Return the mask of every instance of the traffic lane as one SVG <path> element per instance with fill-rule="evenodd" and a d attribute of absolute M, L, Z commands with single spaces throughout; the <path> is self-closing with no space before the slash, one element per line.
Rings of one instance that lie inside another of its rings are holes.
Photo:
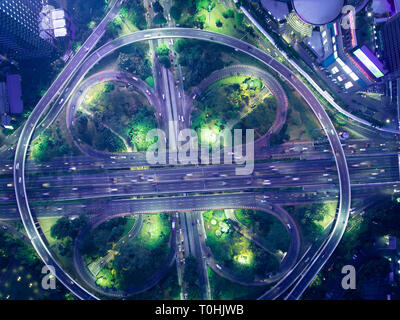
<path fill-rule="evenodd" d="M 337 182 L 337 174 L 334 170 L 329 173 L 325 170 L 324 163 L 319 168 L 307 166 L 303 168 L 296 167 L 283 169 L 276 167 L 272 169 L 267 166 L 259 166 L 253 175 L 236 176 L 234 170 L 230 168 L 218 167 L 211 171 L 206 171 L 197 169 L 173 170 L 147 171 L 146 175 L 133 171 L 67 175 L 31 177 L 28 178 L 27 186 L 29 190 L 40 189 L 46 192 L 56 187 L 72 188 L 76 192 L 79 187 L 102 187 L 122 188 L 128 186 L 159 183 L 170 182 L 184 183 L 190 181 L 213 181 L 217 183 L 221 181 L 240 180 L 252 185 L 259 183 L 261 179 L 269 184 L 270 181 L 279 182 L 273 179 L 280 179 L 296 181 L 307 181 L 311 176 L 316 178 L 316 182 Z M 361 184 L 392 182 L 399 181 L 399 167 L 382 169 L 366 166 L 362 167 L 358 166 L 351 169 L 350 174 L 352 185 Z M 0 179 L 0 194 L 13 196 L 12 183 L 12 179 Z M 313 169 L 309 171 L 306 169 Z"/>

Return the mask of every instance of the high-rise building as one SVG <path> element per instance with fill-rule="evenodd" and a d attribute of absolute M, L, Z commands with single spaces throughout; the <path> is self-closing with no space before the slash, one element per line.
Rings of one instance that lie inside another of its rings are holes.
<path fill-rule="evenodd" d="M 55 48 L 52 42 L 52 38 L 48 34 L 44 34 L 40 28 L 41 18 L 41 12 L 43 7 L 47 1 L 41 0 L 0 0 L 0 53 L 8 57 L 18 60 L 37 58 L 45 56 L 49 56 L 54 53 Z"/>
<path fill-rule="evenodd" d="M 396 73 L 400 71 L 400 12 L 390 18 L 385 24 L 382 29 L 382 32 L 384 48 L 383 55 L 384 53 L 384 59 L 387 67 L 391 73 Z"/>

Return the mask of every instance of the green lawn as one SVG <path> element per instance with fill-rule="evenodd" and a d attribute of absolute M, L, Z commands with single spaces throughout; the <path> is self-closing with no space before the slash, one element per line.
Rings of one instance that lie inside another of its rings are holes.
<path fill-rule="evenodd" d="M 246 280 L 253 280 L 258 275 L 262 277 L 268 272 L 276 272 L 279 267 L 279 262 L 273 256 L 257 246 L 252 242 L 234 230 L 227 221 L 223 211 L 218 210 L 216 211 L 207 211 L 203 213 L 207 238 L 206 244 L 211 250 L 216 260 L 223 265 L 227 267 L 240 277 Z"/>
<path fill-rule="evenodd" d="M 253 128 L 256 132 L 256 137 L 264 135 L 269 129 L 276 117 L 276 99 L 270 95 L 270 91 L 267 88 L 263 88 L 263 82 L 259 79 L 240 75 L 227 77 L 216 82 L 209 86 L 196 100 L 194 104 L 195 108 L 192 113 L 192 128 L 199 132 L 200 140 L 213 144 L 217 143 L 216 138 L 225 128 L 248 130 Z"/>
<path fill-rule="evenodd" d="M 169 252 L 169 240 L 171 229 L 171 225 L 169 216 L 162 214 L 156 214 L 152 215 L 145 215 L 144 219 L 143 228 L 136 238 L 132 239 L 125 244 L 114 258 L 110 267 L 115 271 L 116 287 L 120 289 L 125 289 L 133 285 L 138 285 L 147 279 L 165 264 L 167 256 Z"/>
<path fill-rule="evenodd" d="M 275 217 L 265 212 L 256 210 L 250 210 L 238 209 L 234 211 L 237 219 L 252 231 L 256 235 L 260 238 L 263 245 L 269 250 L 276 253 L 281 252 L 287 252 L 290 242 L 290 238 L 285 228 L 279 220 Z"/>
<path fill-rule="evenodd" d="M 337 206 L 337 202 L 335 201 L 331 201 L 333 202 L 328 202 L 323 204 L 324 208 L 323 210 L 324 214 L 323 219 L 318 221 L 316 223 L 325 229 L 329 224 L 329 223 L 333 221 L 336 212 Z"/>
<path fill-rule="evenodd" d="M 80 113 L 74 127 L 75 131 L 82 140 L 98 149 L 112 152 L 117 151 L 145 151 L 151 143 L 146 141 L 146 136 L 148 132 L 156 127 L 156 123 L 154 115 L 154 109 L 149 103 L 146 97 L 140 92 L 127 88 L 119 82 L 105 82 L 96 85 L 89 89 L 85 95 L 85 100 L 79 108 Z M 98 140 L 96 136 L 105 136 Z M 89 118 L 87 120 L 79 119 L 83 117 Z M 103 142 L 107 140 L 111 141 L 106 144 Z"/>
<path fill-rule="evenodd" d="M 231 282 L 224 278 L 220 277 L 208 267 L 208 273 L 210 285 L 211 289 L 212 299 L 217 300 L 255 300 L 265 292 L 268 290 L 269 286 L 260 286 L 254 287 L 244 286 Z"/>

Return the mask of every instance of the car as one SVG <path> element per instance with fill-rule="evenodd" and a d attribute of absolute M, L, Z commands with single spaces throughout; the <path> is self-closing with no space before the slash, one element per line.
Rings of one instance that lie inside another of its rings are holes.
<path fill-rule="evenodd" d="M 220 270 L 222 270 L 222 267 L 218 264 L 216 264 L 216 268 Z"/>
<path fill-rule="evenodd" d="M 7 230 L 9 228 L 5 225 L 3 225 L 2 228 L 3 230 Z"/>

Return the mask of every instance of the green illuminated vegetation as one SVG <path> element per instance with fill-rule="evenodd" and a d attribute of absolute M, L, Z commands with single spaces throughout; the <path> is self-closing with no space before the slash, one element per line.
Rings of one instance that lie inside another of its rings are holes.
<path fill-rule="evenodd" d="M 139 285 L 143 283 L 158 270 L 165 266 L 167 262 L 166 258 L 169 252 L 169 239 L 171 230 L 169 217 L 165 214 L 159 214 L 155 215 L 145 215 L 144 222 L 142 230 L 133 240 L 127 241 L 118 254 L 113 258 L 112 267 L 115 271 L 116 287 L 119 289 L 126 289 L 134 285 Z"/>
<path fill-rule="evenodd" d="M 279 262 L 277 258 L 259 247 L 253 242 L 248 239 L 237 232 L 226 217 L 224 211 L 219 210 L 215 211 L 208 211 L 204 212 L 204 220 L 207 237 L 206 243 L 212 252 L 216 261 L 229 269 L 240 279 L 250 281 L 259 277 L 264 278 L 268 274 L 277 272 L 279 268 Z"/>
<path fill-rule="evenodd" d="M 146 141 L 146 136 L 149 130 L 156 128 L 156 122 L 154 116 L 154 109 L 148 102 L 145 96 L 119 82 L 104 82 L 96 85 L 89 89 L 85 96 L 85 100 L 80 107 L 77 113 L 77 118 L 73 127 L 73 132 L 83 141 L 97 149 L 112 152 L 137 151 L 145 151 L 152 142 Z"/>
<path fill-rule="evenodd" d="M 300 95 L 290 86 L 285 82 L 276 77 L 282 86 L 288 98 L 289 105 L 287 121 L 281 130 L 279 134 L 272 136 L 270 140 L 271 145 L 275 145 L 290 141 L 302 141 L 315 140 L 322 137 L 323 134 L 316 118 L 311 111 L 308 105 Z"/>
<path fill-rule="evenodd" d="M 316 203 L 309 205 L 287 206 L 286 208 L 289 214 L 293 216 L 299 226 L 301 230 L 302 236 L 305 243 L 312 243 L 316 237 L 320 236 L 323 232 L 325 227 L 331 222 L 335 214 L 337 202 L 328 202 L 323 204 L 319 203 Z"/>
<path fill-rule="evenodd" d="M 178 63 L 183 67 L 183 71 L 185 75 L 185 79 L 184 86 L 186 90 L 198 84 L 214 71 L 224 67 L 224 63 L 221 57 L 221 50 L 225 50 L 225 47 L 220 45 L 207 42 L 187 39 L 180 39 L 175 42 L 174 48 L 177 53 L 179 53 Z"/>
<path fill-rule="evenodd" d="M 320 278 L 326 280 L 314 282 L 304 294 L 304 298 L 309 299 L 322 299 L 332 292 L 331 284 L 336 282 L 339 274 L 341 276 L 342 266 L 356 258 L 361 264 L 357 270 L 357 284 L 355 290 L 346 290 L 340 297 L 340 299 L 354 300 L 367 299 L 385 300 L 389 293 L 394 297 L 398 297 L 400 292 L 398 286 L 389 284 L 388 276 L 391 271 L 390 263 L 397 264 L 399 259 L 397 250 L 390 250 L 388 246 L 389 244 L 389 237 L 400 237 L 400 226 L 398 215 L 400 209 L 400 205 L 395 199 L 390 196 L 380 196 L 375 204 L 365 209 L 362 214 L 355 214 L 350 218 L 346 232 L 338 246 L 330 259 L 320 272 Z M 395 274 L 393 284 L 396 284 L 396 276 Z"/>
<path fill-rule="evenodd" d="M 48 300 L 63 299 L 67 293 L 66 289 L 62 286 L 56 286 L 56 290 L 46 290 L 42 289 L 41 282 L 43 276 L 42 271 L 43 264 L 39 258 L 25 235 L 18 231 L 12 232 L 1 229 L 0 234 L 0 300 L 33 300 L 46 299 Z"/>
<path fill-rule="evenodd" d="M 47 241 L 49 244 L 48 248 L 49 248 L 54 256 L 60 264 L 66 270 L 71 274 L 75 275 L 75 271 L 72 260 L 73 246 L 73 241 L 75 240 L 68 236 L 61 238 L 56 237 L 60 235 L 57 230 L 55 235 L 54 233 L 53 228 L 57 223 L 60 218 L 54 217 L 56 218 L 38 218 L 39 223 L 42 231 L 45 236 Z M 60 224 L 64 226 L 61 230 L 64 229 L 64 234 L 68 234 L 69 224 L 63 219 L 56 228 L 60 230 L 60 225 Z"/>
<path fill-rule="evenodd" d="M 277 218 L 272 215 L 262 211 L 245 209 L 235 209 L 234 214 L 240 224 L 242 224 L 249 229 L 251 235 L 256 236 L 261 242 L 265 248 L 274 253 L 282 255 L 283 252 L 287 252 L 290 242 L 289 234 L 283 225 Z"/>
<path fill-rule="evenodd" d="M 153 23 L 156 25 L 162 25 L 166 23 L 167 23 L 167 21 L 164 15 L 164 9 L 163 7 L 158 0 L 157 0 L 152 4 L 155 15 L 153 19 Z"/>
<path fill-rule="evenodd" d="M 127 19 L 126 11 L 124 9 L 119 16 L 115 17 L 112 21 L 110 21 L 107 27 L 106 33 L 106 37 L 109 38 L 115 38 L 134 32 L 139 30 L 133 22 L 129 19 Z"/>
<path fill-rule="evenodd" d="M 143 1 L 139 0 L 126 0 L 120 8 L 120 15 L 124 22 L 132 24 L 137 27 L 137 28 L 142 30 L 146 28 L 146 24 L 145 13 L 146 11 L 143 5 Z"/>
<path fill-rule="evenodd" d="M 137 77 L 145 81 L 147 78 L 152 76 L 151 69 L 151 64 L 147 54 L 148 54 L 148 44 L 144 43 L 138 43 L 125 46 L 117 51 L 114 55 L 117 55 L 117 61 L 118 67 L 122 70 L 133 74 Z"/>
<path fill-rule="evenodd" d="M 85 40 L 88 36 L 92 30 L 93 26 L 99 22 L 104 14 L 107 8 L 107 1 L 103 0 L 88 0 L 84 1 L 78 0 L 69 0 L 65 2 L 65 9 L 68 11 L 74 25 L 74 36 L 75 40 L 80 41 Z"/>
<path fill-rule="evenodd" d="M 169 49 L 165 43 L 163 42 L 162 44 L 158 46 L 156 50 L 156 55 L 157 53 L 159 63 L 163 65 L 165 68 L 169 68 L 171 67 L 171 63 L 169 57 L 170 50 Z"/>
<path fill-rule="evenodd" d="M 268 287 L 264 286 L 243 286 L 236 283 L 230 281 L 218 275 L 207 266 L 209 281 L 210 283 L 212 299 L 215 300 L 254 300 L 261 296 L 266 291 Z"/>
<path fill-rule="evenodd" d="M 179 284 L 178 276 L 176 270 L 176 264 L 174 263 L 169 270 L 163 279 L 161 279 L 159 283 L 153 288 L 142 293 L 131 296 L 129 299 L 146 300 L 180 300 L 180 296 L 181 288 Z"/>
<path fill-rule="evenodd" d="M 54 125 L 44 131 L 32 142 L 31 147 L 31 156 L 35 161 L 40 162 L 45 162 L 50 160 L 55 157 L 73 154 L 73 150 L 65 140 L 62 129 L 58 125 Z"/>
<path fill-rule="evenodd" d="M 82 215 L 75 219 L 69 219 L 66 217 L 59 218 L 54 225 L 50 228 L 50 236 L 55 239 L 62 240 L 67 239 L 65 238 L 74 239 L 78 235 L 79 231 L 86 227 L 88 223 L 88 216 Z"/>
<path fill-rule="evenodd" d="M 87 144 L 98 150 L 109 152 L 127 152 L 126 146 L 123 141 L 118 137 L 110 130 L 103 125 L 98 117 L 91 118 L 85 114 L 81 113 L 77 113 L 77 118 L 74 125 L 71 129 L 73 133 L 76 137 Z"/>
<path fill-rule="evenodd" d="M 249 25 L 247 25 L 244 14 L 233 9 L 227 9 L 221 1 L 213 0 L 174 0 L 170 12 L 171 16 L 180 26 L 187 27 L 193 27 L 216 32 L 236 37 L 241 38 L 245 35 L 245 40 L 249 42 L 254 42 L 254 29 Z"/>
<path fill-rule="evenodd" d="M 201 289 L 199 285 L 200 273 L 199 275 L 198 262 L 197 260 L 192 254 L 185 259 L 185 266 L 183 276 L 183 280 L 186 284 L 186 291 L 190 300 L 199 300 L 202 298 L 201 295 Z"/>
<path fill-rule="evenodd" d="M 131 229 L 135 221 L 135 218 L 120 217 L 118 218 L 112 219 L 103 223 L 94 229 L 89 233 L 85 235 L 82 245 L 80 249 L 82 255 L 84 255 L 86 264 L 89 264 L 96 260 L 99 257 L 105 256 L 108 252 L 114 248 L 114 246 L 119 239 Z"/>
<path fill-rule="evenodd" d="M 216 142 L 217 135 L 225 129 L 254 129 L 256 139 L 266 133 L 272 124 L 276 116 L 276 100 L 264 86 L 260 80 L 255 78 L 244 76 L 232 76 L 218 81 L 209 86 L 194 102 L 194 108 L 192 112 L 192 128 L 199 132 L 200 140 L 205 141 L 212 144 Z M 200 135 L 200 130 L 204 130 L 203 134 Z"/>

